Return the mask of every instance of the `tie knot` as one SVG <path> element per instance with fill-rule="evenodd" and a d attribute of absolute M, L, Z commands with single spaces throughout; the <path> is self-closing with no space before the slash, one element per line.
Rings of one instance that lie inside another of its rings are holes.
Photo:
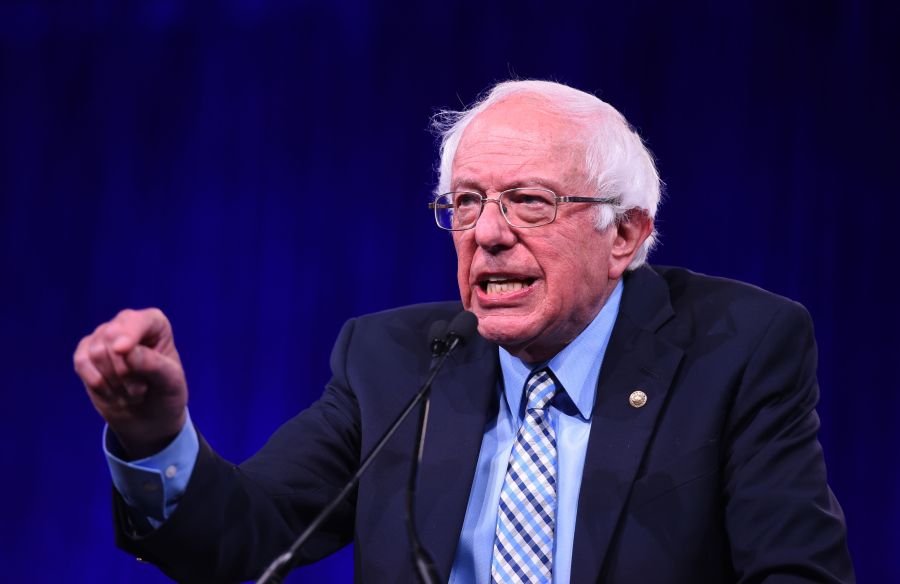
<path fill-rule="evenodd" d="M 553 378 L 550 374 L 549 368 L 542 368 L 531 373 L 526 383 L 526 390 L 527 410 L 541 410 L 545 408 L 555 395 L 557 389 L 554 382 Z"/>

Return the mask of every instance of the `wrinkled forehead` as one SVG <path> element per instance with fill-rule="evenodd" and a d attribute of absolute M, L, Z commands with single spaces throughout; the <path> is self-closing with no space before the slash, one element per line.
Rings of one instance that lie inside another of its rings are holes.
<path fill-rule="evenodd" d="M 527 181 L 527 177 L 543 178 L 569 188 L 576 188 L 586 181 L 586 132 L 582 125 L 564 114 L 554 111 L 542 100 L 524 96 L 510 98 L 493 105 L 473 118 L 463 134 L 453 160 L 451 183 L 455 189 L 461 182 L 467 184 L 477 177 L 484 178 L 490 176 L 492 182 L 504 187 L 513 186 L 518 180 Z"/>

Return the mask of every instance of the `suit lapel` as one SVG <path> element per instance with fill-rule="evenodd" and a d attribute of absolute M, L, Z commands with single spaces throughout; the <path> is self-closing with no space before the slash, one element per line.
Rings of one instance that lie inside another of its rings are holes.
<path fill-rule="evenodd" d="M 597 580 L 621 515 L 683 353 L 655 332 L 674 315 L 666 282 L 646 266 L 628 274 L 619 314 L 601 368 L 577 511 L 571 579 L 572 583 Z M 421 539 L 433 556 L 442 577 L 449 577 L 464 518 L 486 424 L 496 416 L 498 371 L 497 347 L 477 336 L 471 345 L 450 359 L 434 382 L 417 498 L 417 521 Z M 646 405 L 636 409 L 629 403 L 630 394 L 638 389 L 647 395 Z"/>
<path fill-rule="evenodd" d="M 654 333 L 675 314 L 668 300 L 668 288 L 664 280 L 646 266 L 628 275 L 619 314 L 604 358 L 598 385 L 579 498 L 575 531 L 571 582 L 596 582 L 645 451 L 651 439 L 671 382 L 683 355 L 682 351 Z M 643 391 L 647 397 L 646 402 L 641 408 L 631 405 L 630 396 L 634 391 Z"/>
<path fill-rule="evenodd" d="M 423 459 L 420 469 L 417 499 L 417 524 L 422 542 L 431 553 L 442 576 L 448 579 L 462 527 L 478 458 L 487 421 L 496 416 L 498 371 L 497 347 L 477 336 L 470 346 L 449 359 L 433 384 Z"/>

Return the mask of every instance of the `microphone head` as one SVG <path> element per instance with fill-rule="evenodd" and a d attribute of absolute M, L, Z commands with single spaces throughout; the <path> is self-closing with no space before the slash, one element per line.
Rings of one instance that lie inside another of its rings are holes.
<path fill-rule="evenodd" d="M 445 337 L 447 332 L 448 324 L 445 320 L 440 320 L 432 323 L 429 329 L 427 340 L 433 355 L 439 355 L 446 347 Z"/>
<path fill-rule="evenodd" d="M 462 311 L 453 318 L 447 328 L 448 332 L 446 336 L 458 338 L 460 345 L 466 342 L 476 333 L 478 322 L 477 317 L 471 312 L 467 311 Z"/>

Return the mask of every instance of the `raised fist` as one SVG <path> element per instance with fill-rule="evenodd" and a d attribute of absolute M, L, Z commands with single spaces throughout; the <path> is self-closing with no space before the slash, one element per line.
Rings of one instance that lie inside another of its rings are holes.
<path fill-rule="evenodd" d="M 179 433 L 185 422 L 188 392 L 183 368 L 175 346 L 171 326 L 167 318 L 158 308 L 140 310 L 123 310 L 114 319 L 99 326 L 79 343 L 73 357 L 75 370 L 83 381 L 93 405 L 108 424 L 131 459 L 143 458 L 161 450 Z"/>

